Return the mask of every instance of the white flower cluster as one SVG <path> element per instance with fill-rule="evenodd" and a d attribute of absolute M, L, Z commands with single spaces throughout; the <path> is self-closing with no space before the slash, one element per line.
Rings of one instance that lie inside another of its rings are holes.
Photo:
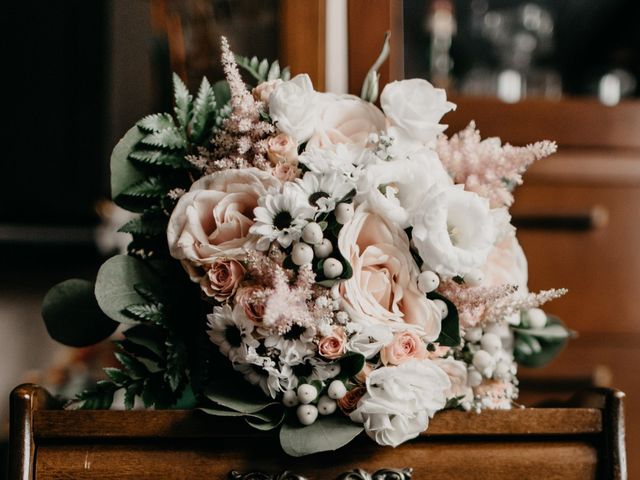
<path fill-rule="evenodd" d="M 435 151 L 436 138 L 447 127 L 439 123 L 442 115 L 455 108 L 443 91 L 420 79 L 392 82 L 381 93 L 381 109 L 356 97 L 316 92 L 307 74 L 261 86 L 254 92 L 264 102 L 276 131 L 266 142 L 270 169 L 244 168 L 215 172 L 195 182 L 190 191 L 180 197 L 167 230 L 170 249 L 216 305 L 209 317 L 209 338 L 247 380 L 290 408 L 296 408 L 301 424 L 311 424 L 323 415 L 344 414 L 363 425 L 368 435 L 381 444 L 395 446 L 423 432 L 434 413 L 450 405 L 468 409 L 509 407 L 517 392 L 512 334 L 506 321 L 482 325 L 483 299 L 460 300 L 443 295 L 443 285 L 472 289 L 513 283 L 493 280 L 500 270 L 518 278 L 521 262 L 502 264 L 501 242 L 516 242 L 507 210 L 491 207 L 489 200 L 453 181 L 455 172 L 447 172 Z M 454 342 L 463 333 L 462 345 Z"/>

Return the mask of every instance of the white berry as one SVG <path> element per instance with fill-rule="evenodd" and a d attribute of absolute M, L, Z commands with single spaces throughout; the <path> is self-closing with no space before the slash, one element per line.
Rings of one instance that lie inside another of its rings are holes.
<path fill-rule="evenodd" d="M 313 424 L 316 420 L 318 416 L 318 409 L 313 405 L 300 405 L 297 409 L 296 413 L 300 423 L 306 426 Z"/>
<path fill-rule="evenodd" d="M 303 228 L 302 233 L 302 238 L 305 242 L 310 244 L 315 245 L 319 243 L 323 240 L 323 233 L 321 228 L 319 224 L 314 222 L 310 222 Z"/>
<path fill-rule="evenodd" d="M 322 395 L 319 400 L 317 406 L 318 412 L 322 415 L 329 415 L 335 412 L 337 405 L 336 401 L 325 395 Z"/>
<path fill-rule="evenodd" d="M 529 323 L 530 328 L 537 329 L 544 328 L 547 323 L 547 317 L 545 313 L 542 309 L 536 308 L 532 308 L 527 311 L 527 315 Z"/>
<path fill-rule="evenodd" d="M 334 258 L 328 258 L 324 261 L 323 268 L 323 272 L 325 277 L 329 279 L 333 279 L 339 277 L 343 272 L 343 268 L 342 263 L 338 260 Z"/>
<path fill-rule="evenodd" d="M 330 378 L 335 377 L 340 374 L 341 370 L 341 367 L 339 363 L 334 363 L 329 365 L 328 365 L 326 369 L 327 372 L 330 376 Z"/>
<path fill-rule="evenodd" d="M 502 343 L 500 338 L 496 334 L 490 333 L 485 333 L 482 337 L 480 341 L 483 350 L 487 351 L 489 354 L 493 355 L 499 351 L 502 347 Z"/>
<path fill-rule="evenodd" d="M 420 292 L 425 294 L 433 291 L 439 286 L 440 280 L 438 276 L 435 272 L 429 271 L 423 271 L 418 277 L 417 285 Z"/>
<path fill-rule="evenodd" d="M 442 319 L 446 318 L 448 314 L 448 309 L 447 305 L 443 300 L 439 299 L 432 300 L 436 305 L 439 310 L 440 310 L 441 318 Z"/>
<path fill-rule="evenodd" d="M 343 225 L 350 221 L 354 217 L 354 212 L 353 205 L 349 203 L 339 203 L 335 209 L 335 216 L 338 223 Z"/>
<path fill-rule="evenodd" d="M 317 389 L 313 385 L 309 384 L 303 384 L 298 387 L 297 392 L 297 396 L 300 403 L 304 404 L 308 404 L 315 400 L 318 394 Z"/>
<path fill-rule="evenodd" d="M 467 378 L 467 382 L 468 386 L 472 387 L 476 387 L 480 385 L 482 382 L 482 375 L 476 370 L 469 370 L 468 373 Z"/>
<path fill-rule="evenodd" d="M 501 362 L 497 364 L 494 372 L 494 376 L 497 378 L 504 378 L 509 374 L 510 370 L 510 366 L 509 364 L 504 362 Z"/>
<path fill-rule="evenodd" d="M 476 287 L 479 286 L 483 283 L 484 279 L 484 273 L 479 270 L 475 270 L 464 276 L 464 283 L 472 287 Z"/>
<path fill-rule="evenodd" d="M 315 244 L 313 248 L 315 253 L 316 257 L 321 258 L 325 258 L 329 256 L 333 251 L 333 246 L 330 240 L 326 238 L 323 238 L 320 243 Z"/>
<path fill-rule="evenodd" d="M 342 398 L 346 395 L 347 391 L 345 386 L 343 382 L 339 380 L 335 380 L 331 382 L 327 391 L 328 395 L 332 399 L 337 400 Z"/>
<path fill-rule="evenodd" d="M 298 396 L 297 395 L 295 391 L 291 390 L 288 390 L 284 392 L 283 397 L 283 404 L 287 407 L 293 407 L 299 404 Z"/>
<path fill-rule="evenodd" d="M 299 266 L 310 263 L 313 260 L 314 254 L 312 247 L 305 243 L 301 242 L 295 244 L 292 250 L 291 258 L 294 264 Z"/>
<path fill-rule="evenodd" d="M 466 330 L 464 335 L 464 339 L 468 342 L 473 343 L 479 342 L 482 336 L 482 328 L 478 327 L 471 327 Z"/>
<path fill-rule="evenodd" d="M 472 362 L 474 367 L 488 377 L 493 367 L 493 359 L 491 355 L 487 351 L 483 350 L 479 350 L 474 354 Z"/>

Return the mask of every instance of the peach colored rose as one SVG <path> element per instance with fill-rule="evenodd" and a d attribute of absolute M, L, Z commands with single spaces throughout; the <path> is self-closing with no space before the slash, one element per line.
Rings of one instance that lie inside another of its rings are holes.
<path fill-rule="evenodd" d="M 274 168 L 272 172 L 275 177 L 282 182 L 290 182 L 300 177 L 301 171 L 298 167 L 292 164 L 286 163 L 278 163 Z"/>
<path fill-rule="evenodd" d="M 216 258 L 206 271 L 206 275 L 202 277 L 200 284 L 203 291 L 207 296 L 212 297 L 219 302 L 223 302 L 236 293 L 239 282 L 243 279 L 245 270 L 241 263 L 235 259 L 231 258 Z"/>
<path fill-rule="evenodd" d="M 411 359 L 424 359 L 427 354 L 426 346 L 419 336 L 415 333 L 410 331 L 404 331 L 395 334 L 392 342 L 381 350 L 381 360 L 384 365 L 399 365 Z"/>
<path fill-rule="evenodd" d="M 418 334 L 429 340 L 434 340 L 439 336 L 441 325 L 440 313 L 436 305 L 417 289 L 418 268 L 410 253 L 408 237 L 405 232 L 394 224 L 388 223 L 381 217 L 369 211 L 367 205 L 361 205 L 356 211 L 351 221 L 343 226 L 338 236 L 338 246 L 341 254 L 350 262 L 353 272 L 352 277 L 339 283 L 339 290 L 347 312 L 355 322 L 386 325 L 397 331 L 407 330 L 406 324 L 414 325 Z"/>
<path fill-rule="evenodd" d="M 211 263 L 219 256 L 234 257 L 242 253 L 248 247 L 252 246 L 255 240 L 249 233 L 249 229 L 254 223 L 253 209 L 258 205 L 258 198 L 266 194 L 268 188 L 280 188 L 280 182 L 270 174 L 256 168 L 237 170 L 227 170 L 208 175 L 195 182 L 187 193 L 181 196 L 170 218 L 167 230 L 167 238 L 171 256 L 182 261 L 193 281 L 199 281 L 203 273 L 200 267 Z"/>
<path fill-rule="evenodd" d="M 265 303 L 264 299 L 261 299 L 259 293 L 263 291 L 261 288 L 253 286 L 248 286 L 238 289 L 235 298 L 236 303 L 241 306 L 246 316 L 252 321 L 257 324 L 261 324 L 262 322 L 265 311 Z"/>
<path fill-rule="evenodd" d="M 345 415 L 348 415 L 356 409 L 358 403 L 367 390 L 365 386 L 357 386 L 352 389 L 348 391 L 346 395 L 337 401 L 338 406 Z"/>
<path fill-rule="evenodd" d="M 308 147 L 328 148 L 338 144 L 356 144 L 363 147 L 368 144 L 370 134 L 379 132 L 385 128 L 385 118 L 383 114 L 376 106 L 353 95 L 338 95 L 327 93 L 319 95 L 320 100 L 320 112 L 315 130 L 308 142 Z"/>
<path fill-rule="evenodd" d="M 283 81 L 280 79 L 276 79 L 268 81 L 258 84 L 252 91 L 253 97 L 257 100 L 267 104 L 269 103 L 269 98 L 278 85 L 280 85 Z"/>
<path fill-rule="evenodd" d="M 332 334 L 324 337 L 318 342 L 318 351 L 320 355 L 327 359 L 332 360 L 338 359 L 344 354 L 346 349 L 347 337 L 342 327 L 334 327 Z"/>
<path fill-rule="evenodd" d="M 269 138 L 267 142 L 267 156 L 274 166 L 281 163 L 291 164 L 297 167 L 298 159 L 297 143 L 289 136 L 283 133 Z"/>

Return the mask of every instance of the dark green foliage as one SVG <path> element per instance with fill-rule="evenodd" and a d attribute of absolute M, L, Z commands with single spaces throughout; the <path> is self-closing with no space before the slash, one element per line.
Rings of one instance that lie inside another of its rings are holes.
<path fill-rule="evenodd" d="M 440 335 L 436 341 L 439 345 L 453 347 L 459 346 L 461 342 L 458 311 L 455 305 L 448 299 L 435 291 L 427 294 L 427 297 L 432 300 L 439 299 L 445 302 L 448 308 L 448 315 L 442 320 L 441 327 L 441 331 Z"/>
<path fill-rule="evenodd" d="M 281 69 L 278 61 L 277 60 L 271 63 L 266 59 L 260 60 L 255 56 L 250 59 L 246 57 L 236 55 L 236 61 L 239 67 L 243 68 L 245 70 L 259 83 L 276 79 L 289 80 L 290 76 L 290 72 L 288 67 Z"/>

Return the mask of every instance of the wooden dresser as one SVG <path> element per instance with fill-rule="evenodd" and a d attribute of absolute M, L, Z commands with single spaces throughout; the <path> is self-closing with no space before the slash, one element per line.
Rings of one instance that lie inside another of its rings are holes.
<path fill-rule="evenodd" d="M 518 236 L 529 261 L 529 286 L 532 291 L 563 286 L 570 290 L 566 296 L 547 305 L 545 309 L 561 317 L 578 335 L 552 364 L 543 369 L 521 371 L 521 377 L 555 385 L 579 383 L 590 376 L 595 384 L 615 386 L 625 392 L 628 398 L 627 441 L 631 479 L 640 477 L 640 410 L 634 407 L 640 406 L 640 300 L 640 102 L 630 102 L 609 108 L 591 100 L 567 100 L 560 102 L 528 101 L 508 106 L 493 99 L 457 99 L 458 111 L 445 117 L 452 133 L 464 127 L 470 119 L 475 119 L 483 137 L 496 135 L 517 146 L 543 139 L 557 140 L 558 153 L 533 166 L 525 176 L 525 184 L 516 190 L 516 200 L 512 210 L 515 221 L 520 224 Z"/>

